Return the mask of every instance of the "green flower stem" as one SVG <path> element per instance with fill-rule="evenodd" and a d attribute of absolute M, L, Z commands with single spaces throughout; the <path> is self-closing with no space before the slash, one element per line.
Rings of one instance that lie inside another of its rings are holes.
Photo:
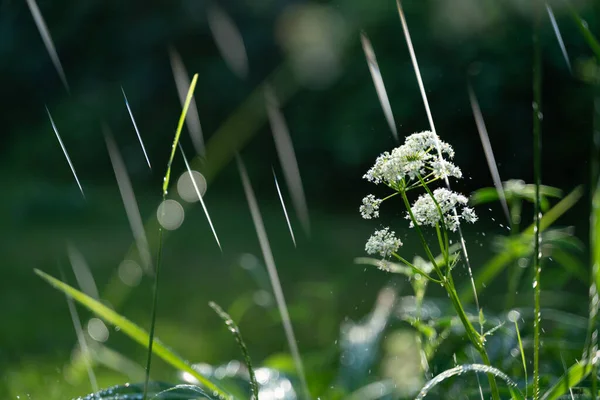
<path fill-rule="evenodd" d="M 474 346 L 480 355 L 485 365 L 492 366 L 484 346 L 482 338 L 478 331 L 474 328 L 464 310 L 456 291 L 452 277 L 450 273 L 450 268 L 447 262 L 447 274 L 444 275 L 436 262 L 426 241 L 418 223 L 415 218 L 409 203 L 406 193 L 402 191 L 400 193 L 403 199 L 411 220 L 418 234 L 426 253 L 433 265 L 436 272 L 440 278 L 442 286 L 446 289 L 452 304 L 465 329 L 467 336 Z M 488 378 L 493 400 L 500 400 L 498 388 L 494 376 L 488 373 Z M 439 206 L 436 201 L 436 205 Z"/>
<path fill-rule="evenodd" d="M 393 255 L 400 261 L 410 268 L 411 268 L 417 273 L 423 276 L 429 280 L 435 282 L 442 285 L 442 281 L 436 279 L 432 277 L 425 272 L 420 269 L 396 253 L 395 252 L 391 254 Z"/>

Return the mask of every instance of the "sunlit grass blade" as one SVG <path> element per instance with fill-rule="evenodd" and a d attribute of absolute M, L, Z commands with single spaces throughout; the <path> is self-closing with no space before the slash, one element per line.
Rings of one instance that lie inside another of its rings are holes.
<path fill-rule="evenodd" d="M 180 143 L 179 142 L 179 147 L 187 170 L 190 176 L 191 181 L 200 203 L 206 216 L 212 232 L 218 245 L 220 250 L 223 251 L 218 237 L 211 219 L 203 199 L 203 197 L 199 189 L 195 179 L 193 175 L 187 158 Z"/>
<path fill-rule="evenodd" d="M 222 8 L 213 3 L 209 3 L 207 11 L 208 24 L 218 49 L 229 68 L 240 78 L 246 78 L 248 74 L 248 59 L 243 39 L 233 20 L 225 12 Z"/>
<path fill-rule="evenodd" d="M 238 326 L 228 314 L 217 304 L 213 302 L 209 302 L 209 305 L 225 323 L 235 338 L 244 358 L 250 378 L 250 385 L 254 400 L 259 400 L 259 388 L 250 356 L 246 345 L 242 337 Z"/>
<path fill-rule="evenodd" d="M 57 128 L 48 108 L 46 106 L 46 110 L 55 134 L 59 142 L 61 148 L 64 154 L 69 166 L 78 186 L 81 193 L 85 199 L 85 195 L 82 187 L 68 153 L 61 138 Z"/>
<path fill-rule="evenodd" d="M 520 254 L 501 252 L 483 265 L 478 271 L 475 277 L 475 282 L 480 292 L 486 288 L 487 284 L 502 272 L 507 265 L 522 255 Z M 542 232 L 546 229 L 580 200 L 584 192 L 582 186 L 578 186 L 551 209 L 542 216 L 540 223 L 540 229 Z M 466 285 L 460 292 L 460 297 L 463 303 L 468 303 L 474 300 L 470 285 Z M 524 238 L 532 237 L 535 225 L 533 223 L 519 235 Z"/>
<path fill-rule="evenodd" d="M 103 126 L 106 145 L 121 197 L 132 233 L 137 247 L 138 253 L 145 271 L 148 273 L 153 273 L 153 268 L 150 249 L 136 198 L 134 193 L 132 184 L 126 169 L 125 163 L 121 156 L 120 152 L 107 126 Z"/>
<path fill-rule="evenodd" d="M 186 108 L 190 108 L 190 112 L 186 112 L 186 122 L 191 139 L 196 153 L 202 157 L 206 157 L 206 151 L 202 129 L 199 115 L 194 96 L 190 98 L 186 97 L 187 90 L 190 85 L 189 76 L 181 57 L 177 51 L 173 48 L 169 48 L 169 55 L 174 78 L 180 101 L 182 107 Z"/>
<path fill-rule="evenodd" d="M 540 191 L 541 181 L 541 151 L 542 141 L 541 136 L 542 114 L 542 54 L 540 33 L 541 29 L 541 1 L 534 3 L 533 52 L 533 156 L 533 170 L 535 190 L 534 213 L 534 228 L 533 235 L 534 247 L 533 262 L 534 276 L 533 280 L 534 300 L 533 334 L 534 338 L 533 371 L 533 399 L 538 400 L 540 396 L 540 367 L 539 363 L 541 344 L 541 309 L 540 305 L 541 287 L 541 263 L 542 259 L 541 248 L 541 223 L 542 216 Z"/>
<path fill-rule="evenodd" d="M 150 330 L 148 337 L 148 354 L 146 366 L 146 372 L 144 388 L 144 392 L 142 400 L 146 400 L 152 359 L 156 321 L 160 277 L 163 245 L 163 227 L 159 224 L 158 231 L 158 247 L 155 278 L 154 281 Z M 172 165 L 177 149 L 183 126 L 193 95 L 199 74 L 195 74 L 189 87 L 186 99 L 179 120 L 172 145 L 171 152 L 167 165 L 166 173 L 163 179 L 162 194 L 162 200 L 165 201 L 168 193 Z"/>
<path fill-rule="evenodd" d="M 290 350 L 302 387 L 304 398 L 310 399 L 310 395 L 305 375 L 304 368 L 291 322 L 288 309 L 283 292 L 271 249 L 255 195 L 253 190 L 245 167 L 240 157 L 238 155 L 237 160 L 238 167 L 244 190 L 260 245 L 263 255 L 281 318 L 286 337 Z"/>
<path fill-rule="evenodd" d="M 512 400 L 525 400 L 525 398 L 518 388 L 516 383 L 504 373 L 496 368 L 490 366 L 478 364 L 469 364 L 465 365 L 460 365 L 445 371 L 441 373 L 429 381 L 421 390 L 415 400 L 423 400 L 431 390 L 437 385 L 448 378 L 470 372 L 491 374 L 505 382 L 509 391 Z"/>
<path fill-rule="evenodd" d="M 584 361 L 576 363 L 569 368 L 567 372 L 560 378 L 545 392 L 541 398 L 541 400 L 559 400 L 564 395 L 568 393 L 570 389 L 585 379 L 591 372 L 593 368 L 591 364 Z M 598 353 L 593 356 L 598 357 Z"/>
<path fill-rule="evenodd" d="M 68 92 L 71 90 L 67 81 L 66 76 L 59 58 L 50 33 L 39 8 L 35 0 L 27 0 L 27 3 L 35 23 L 41 36 L 47 51 L 62 82 Z"/>
<path fill-rule="evenodd" d="M 278 182 L 274 169 L 272 171 L 273 173 L 275 184 L 279 199 L 280 199 L 288 227 L 295 248 L 296 246 L 296 242 L 294 234 L 285 204 Z"/>
<path fill-rule="evenodd" d="M 35 273 L 51 285 L 87 308 L 108 323 L 118 328 L 122 332 L 141 345 L 147 347 L 150 339 L 149 334 L 144 330 L 126 318 L 120 315 L 100 302 L 92 298 L 51 276 L 39 270 L 35 269 Z M 203 385 L 208 389 L 217 393 L 225 398 L 231 398 L 231 396 L 222 390 L 215 384 L 190 366 L 186 361 L 162 344 L 158 339 L 153 339 L 153 350 L 154 354 L 178 370 L 186 372 L 192 375 Z"/>
<path fill-rule="evenodd" d="M 183 104 L 183 109 L 181 114 L 179 120 L 177 128 L 173 142 L 170 156 L 168 161 L 166 173 L 163 182 L 163 196 L 167 195 L 169 183 L 170 183 L 171 167 L 176 153 L 184 122 L 186 119 L 189 108 L 191 103 L 193 99 L 193 95 L 197 82 L 198 78 L 198 74 L 195 74 L 193 77 Z"/>
<path fill-rule="evenodd" d="M 493 182 L 498 194 L 498 196 L 509 225 L 512 225 L 512 219 L 511 219 L 501 179 L 499 173 L 497 165 L 483 118 L 477 99 L 472 88 L 468 87 L 470 101 L 480 138 L 484 151 L 490 172 L 492 176 Z"/>
<path fill-rule="evenodd" d="M 269 88 L 265 90 L 265 97 L 267 112 L 279 159 L 282 167 L 284 178 L 287 184 L 297 216 L 306 234 L 310 234 L 310 223 L 308 209 L 298 164 L 290 134 L 283 115 L 278 105 L 278 101 L 273 91 Z"/>
<path fill-rule="evenodd" d="M 518 312 L 515 312 L 514 318 L 515 329 L 519 347 L 519 352 L 521 356 L 521 359 L 523 367 L 525 382 L 525 395 L 527 398 L 528 392 L 528 380 L 527 363 L 525 357 L 525 353 L 523 344 L 518 323 L 518 319 L 520 315 Z M 509 315 L 509 321 L 511 318 L 511 312 Z"/>
<path fill-rule="evenodd" d="M 396 141 L 399 140 L 397 129 L 390 104 L 376 56 L 370 41 L 363 31 L 361 34 L 361 40 L 362 46 L 376 91 L 382 108 L 389 127 Z"/>
<path fill-rule="evenodd" d="M 95 373 L 94 374 L 91 357 L 91 354 L 83 329 L 80 317 L 79 316 L 72 297 L 65 293 L 66 300 L 76 335 L 77 340 L 89 380 L 91 385 L 92 391 L 96 392 L 99 389 Z M 63 274 L 63 279 L 65 279 Z"/>
<path fill-rule="evenodd" d="M 397 8 L 403 29 L 405 39 L 407 44 L 414 70 L 421 94 L 430 126 L 431 131 L 437 135 L 425 89 L 413 45 L 408 26 L 400 0 L 396 0 Z M 458 225 L 458 230 L 460 241 L 462 251 L 472 287 L 473 295 L 477 309 L 477 313 L 481 315 L 478 297 L 465 240 L 460 225 Z M 442 158 L 441 150 L 438 140 L 437 147 L 437 151 L 440 161 Z M 445 177 L 444 181 L 449 190 L 450 188 L 450 183 L 448 177 Z M 454 217 L 458 219 L 456 209 L 453 209 Z M 495 390 L 493 390 L 493 396 L 495 400 L 497 398 L 497 394 Z M 480 331 L 484 328 L 480 326 Z M 489 378 L 493 381 L 493 376 Z M 489 382 L 494 386 L 493 382 Z"/>
<path fill-rule="evenodd" d="M 124 91 L 123 87 L 121 87 L 122 92 L 129 115 L 135 130 L 139 142 L 145 158 L 148 165 L 151 170 L 151 164 L 147 152 L 138 128 L 134 117 L 129 103 L 126 95 Z"/>

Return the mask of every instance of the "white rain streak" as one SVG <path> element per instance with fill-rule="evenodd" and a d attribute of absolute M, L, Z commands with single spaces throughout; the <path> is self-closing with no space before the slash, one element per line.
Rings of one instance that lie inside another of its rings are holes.
<path fill-rule="evenodd" d="M 260 211 L 245 167 L 240 157 L 236 153 L 236 159 L 243 186 L 259 242 L 278 307 L 287 340 L 303 390 L 306 399 L 310 398 L 303 365 L 286 303 L 276 267 Z"/>
<path fill-rule="evenodd" d="M 91 271 L 83 255 L 72 243 L 68 242 L 67 245 L 67 254 L 70 262 L 77 282 L 82 291 L 89 296 L 97 300 L 101 299 L 100 298 L 99 292 Z"/>
<path fill-rule="evenodd" d="M 226 14 L 224 10 L 213 3 L 207 10 L 208 24 L 214 38 L 217 47 L 229 68 L 240 78 L 246 78 L 248 74 L 248 59 L 244 43 L 242 36 L 230 16 Z"/>
<path fill-rule="evenodd" d="M 437 135 L 424 86 L 417 60 L 414 50 L 407 23 L 400 0 L 396 0 L 397 7 L 407 45 L 420 90 L 430 126 L 432 132 Z M 465 258 L 465 261 L 470 279 L 478 314 L 481 310 L 479 304 L 478 297 L 466 245 L 460 224 L 458 226 L 458 230 L 460 238 L 461 248 Z M 450 183 L 447 177 L 444 180 L 447 187 L 450 189 Z M 438 142 L 437 150 L 440 157 L 442 157 L 440 148 Z M 453 210 L 456 216 L 456 209 Z M 484 330 L 482 326 L 480 330 Z"/>
<path fill-rule="evenodd" d="M 64 71 L 56 50 L 48 28 L 45 22 L 38 6 L 35 0 L 27 0 L 27 3 L 35 23 L 38 29 L 46 48 L 63 84 L 68 92 L 70 92 L 70 88 L 67 81 Z"/>
<path fill-rule="evenodd" d="M 179 143 L 179 148 L 185 163 L 186 168 L 191 178 L 191 181 L 204 211 L 213 234 L 220 250 L 222 251 L 222 248 L 216 232 L 213 224 L 205 204 L 201 193 L 194 178 L 193 174 L 188 161 L 183 150 L 181 143 Z"/>
<path fill-rule="evenodd" d="M 276 175 L 274 170 L 273 169 L 273 174 L 276 187 L 277 191 L 284 213 L 290 233 L 294 246 L 295 248 L 296 246 L 296 242 L 294 234 L 284 201 L 283 196 L 280 189 Z"/>
<path fill-rule="evenodd" d="M 92 367 L 91 354 L 84 334 L 82 325 L 75 305 L 73 300 L 70 296 L 66 295 L 66 300 L 75 331 L 79 347 L 83 357 L 92 389 L 94 393 L 99 390 L 96 377 Z M 62 281 L 65 281 L 64 276 Z"/>
<path fill-rule="evenodd" d="M 500 200 L 501 204 L 509 225 L 511 224 L 511 220 L 505 195 L 498 169 L 487 131 L 479 105 L 476 97 L 472 88 L 469 85 L 468 89 L 470 101 L 476 124 L 484 151 L 490 172 Z"/>
<path fill-rule="evenodd" d="M 362 46 L 373 81 L 377 94 L 390 130 L 391 130 L 396 141 L 399 141 L 397 129 L 389 100 L 382 77 L 373 48 L 368 38 L 363 31 L 361 34 L 361 40 Z"/>
<path fill-rule="evenodd" d="M 121 87 L 127 109 L 133 125 L 135 130 L 142 150 L 148 165 L 150 169 L 152 169 L 150 161 L 147 152 L 136 123 L 126 95 L 124 91 L 123 87 Z"/>
<path fill-rule="evenodd" d="M 83 197 L 86 198 L 82 187 L 75 170 L 67 151 L 61 138 L 57 128 L 48 108 L 46 106 L 46 110 L 50 120 L 53 129 L 68 163 L 71 170 L 78 186 Z"/>
<path fill-rule="evenodd" d="M 124 206 L 136 245 L 144 268 L 147 273 L 151 273 L 153 270 L 150 251 L 142 220 L 133 190 L 124 162 L 107 126 L 103 126 L 106 144 Z"/>
<path fill-rule="evenodd" d="M 169 52 L 170 61 L 176 86 L 182 108 L 184 107 L 191 81 L 181 57 L 179 53 L 174 48 L 170 47 Z M 205 157 L 205 146 L 201 124 L 194 96 L 193 95 L 186 116 L 186 124 L 195 150 L 198 155 Z"/>
<path fill-rule="evenodd" d="M 552 26 L 558 42 L 562 53 L 570 73 L 572 69 L 569 57 L 557 23 L 553 12 L 551 8 L 547 2 L 546 5 L 546 9 L 548 13 Z"/>
<path fill-rule="evenodd" d="M 267 87 L 265 91 L 265 96 L 267 112 L 277 151 L 281 164 L 285 180 L 291 195 L 293 205 L 299 220 L 306 234 L 310 234 L 310 224 L 308 210 L 304 191 L 297 161 L 292 142 L 284 117 L 278 107 L 278 103 L 274 93 L 271 88 Z"/>

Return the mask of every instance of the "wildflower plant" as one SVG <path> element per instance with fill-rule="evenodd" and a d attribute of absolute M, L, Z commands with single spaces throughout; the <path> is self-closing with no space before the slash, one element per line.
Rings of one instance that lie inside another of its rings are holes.
<path fill-rule="evenodd" d="M 388 226 L 378 230 L 366 242 L 365 249 L 368 254 L 377 255 L 386 260 L 392 257 L 411 269 L 418 275 L 445 288 L 453 307 L 464 326 L 466 334 L 486 365 L 491 365 L 484 345 L 486 334 L 475 329 L 464 309 L 456 290 L 451 272 L 459 258 L 458 250 L 451 246 L 450 235 L 458 230 L 461 223 L 473 223 L 477 221 L 477 217 L 473 209 L 467 206 L 468 197 L 444 187 L 433 187 L 439 182 L 447 182 L 449 178 L 462 179 L 462 171 L 453 163 L 454 151 L 449 144 L 442 141 L 431 130 L 412 134 L 406 138 L 405 143 L 389 152 L 385 152 L 378 157 L 375 163 L 364 175 L 364 179 L 377 185 L 385 185 L 394 191 L 386 197 L 380 199 L 369 193 L 363 200 L 359 210 L 364 219 L 378 218 L 381 204 L 397 196 L 401 197 L 405 209 L 409 227 L 415 230 L 419 237 L 427 258 L 428 269 L 423 268 L 423 263 L 412 263 L 398 253 L 402 243 Z M 435 228 L 441 258 L 434 257 L 434 247 L 429 244 L 423 233 L 424 228 Z M 494 378 L 490 376 L 490 385 L 494 399 L 498 398 L 498 391 Z M 421 192 L 411 205 L 408 197 L 410 191 Z"/>

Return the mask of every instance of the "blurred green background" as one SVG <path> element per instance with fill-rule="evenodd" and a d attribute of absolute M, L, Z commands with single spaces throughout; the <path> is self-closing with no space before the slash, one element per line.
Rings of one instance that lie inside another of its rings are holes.
<path fill-rule="evenodd" d="M 363 30 L 373 43 L 400 137 L 429 128 L 394 1 L 347 0 L 343 1 L 239 0 L 218 2 L 218 7 L 233 20 L 243 39 L 248 61 L 247 77 L 232 72 L 215 42 L 207 12 L 217 4 L 197 0 L 140 3 L 109 1 L 38 1 L 69 82 L 70 92 L 65 91 L 25 1 L 5 0 L 0 3 L 0 71 L 2 90 L 0 153 L 1 198 L 0 283 L 0 396 L 57 399 L 91 392 L 87 379 L 69 379 L 65 371 L 77 339 L 64 297 L 32 274 L 35 267 L 59 277 L 61 267 L 70 283 L 75 284 L 66 253 L 70 242 L 86 259 L 102 296 L 122 298 L 117 310 L 147 329 L 150 317 L 151 281 L 147 276 L 131 290 L 114 276 L 133 239 L 102 134 L 103 124 L 109 127 L 123 155 L 144 221 L 156 214 L 165 168 L 181 107 L 169 59 L 169 48 L 177 50 L 190 74 L 199 73 L 195 99 L 209 153 L 198 170 L 211 174 L 205 201 L 224 249 L 219 252 L 200 206 L 187 207 L 183 226 L 167 237 L 156 335 L 192 362 L 222 363 L 239 356 L 237 347 L 206 303 L 212 299 L 237 315 L 252 356 L 259 363 L 271 354 L 288 351 L 275 309 L 258 299 L 270 290 L 251 278 L 248 265 L 264 264 L 235 163 L 228 156 L 239 150 L 248 167 L 298 335 L 300 349 L 310 359 L 311 354 L 334 357 L 341 321 L 360 318 L 371 309 L 378 290 L 390 279 L 385 273 L 353 264 L 353 258 L 364 255 L 364 242 L 380 221 L 362 221 L 358 212 L 361 198 L 368 193 L 384 194 L 360 178 L 379 153 L 396 145 L 381 108 L 359 40 Z M 466 178 L 454 187 L 466 193 L 492 184 L 469 103 L 466 85 L 471 84 L 479 100 L 502 179 L 532 180 L 532 22 L 529 2 L 477 0 L 406 1 L 404 6 L 438 134 L 456 148 L 456 160 Z M 569 71 L 547 14 L 543 14 L 543 183 L 568 191 L 588 180 L 592 126 L 593 94 L 590 77 L 591 54 L 562 2 L 551 3 L 573 68 Z M 307 236 L 293 211 L 261 97 L 266 82 L 278 95 L 295 150 L 309 210 L 311 229 Z M 480 222 L 466 231 L 474 268 L 491 254 L 488 244 L 494 233 L 503 232 L 501 207 L 479 207 Z M 585 315 L 587 310 L 585 286 L 562 277 L 558 285 L 581 295 L 566 298 L 560 308 Z M 112 329 L 106 344 L 142 365 L 146 352 Z M 273 182 L 271 168 L 278 172 L 299 245 L 293 246 Z M 584 201 L 558 224 L 575 226 L 577 235 L 586 241 L 588 209 Z M 51 112 L 83 186 L 85 199 L 81 196 L 53 132 L 45 107 Z M 149 171 L 121 95 L 124 88 L 154 168 Z M 594 1 L 572 1 L 593 32 L 599 32 L 600 21 L 594 18 Z M 400 210 L 385 210 L 409 249 L 413 247 Z M 98 366 L 100 385 L 121 384 L 132 378 Z M 502 279 L 481 298 L 484 308 L 501 308 L 494 296 L 506 293 Z M 158 362 L 155 378 L 174 381 L 173 371 Z M 174 180 L 186 169 L 178 156 L 174 165 Z M 181 140 L 190 157 L 194 149 L 186 131 Z M 149 225 L 148 238 L 156 240 L 155 225 Z M 90 315 L 80 309 L 84 325 Z M 547 271 L 548 282 L 553 282 L 553 270 Z"/>

